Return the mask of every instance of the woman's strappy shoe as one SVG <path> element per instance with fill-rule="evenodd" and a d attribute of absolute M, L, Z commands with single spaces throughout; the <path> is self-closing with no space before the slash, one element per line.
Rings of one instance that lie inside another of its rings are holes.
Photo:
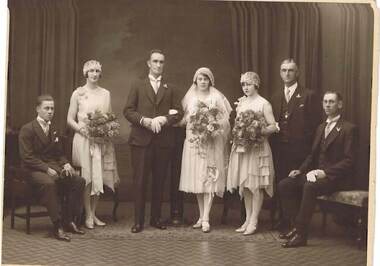
<path fill-rule="evenodd" d="M 246 231 L 248 224 L 248 222 L 245 222 L 242 226 L 236 229 L 235 232 L 242 233 Z"/>
<path fill-rule="evenodd" d="M 252 235 L 256 233 L 257 229 L 257 222 L 256 224 L 250 223 L 247 227 L 243 234 L 245 236 Z"/>
<path fill-rule="evenodd" d="M 200 219 L 192 226 L 193 228 L 194 229 L 198 229 L 202 227 L 202 220 Z"/>
<path fill-rule="evenodd" d="M 89 217 L 87 217 L 85 221 L 85 227 L 88 229 L 94 229 L 94 221 L 91 216 Z"/>
<path fill-rule="evenodd" d="M 208 221 L 202 221 L 202 229 L 203 233 L 209 233 L 210 231 L 210 225 Z"/>
<path fill-rule="evenodd" d="M 94 215 L 93 220 L 94 224 L 97 226 L 103 227 L 106 226 L 106 223 L 100 220 L 95 216 Z"/>

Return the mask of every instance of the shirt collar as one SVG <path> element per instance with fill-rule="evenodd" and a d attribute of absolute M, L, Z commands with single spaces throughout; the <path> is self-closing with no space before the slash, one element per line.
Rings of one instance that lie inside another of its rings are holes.
<path fill-rule="evenodd" d="M 285 86 L 284 87 L 285 91 L 287 88 L 292 92 L 294 92 L 298 85 L 298 82 L 295 82 L 294 84 L 289 87 Z"/>
<path fill-rule="evenodd" d="M 159 77 L 155 78 L 153 75 L 149 74 L 148 76 L 151 81 L 157 81 L 155 82 L 160 81 L 161 81 L 162 77 L 161 74 Z"/>
<path fill-rule="evenodd" d="M 331 119 L 329 118 L 326 119 L 326 123 L 332 123 L 336 122 L 340 119 L 341 115 L 340 114 Z"/>
<path fill-rule="evenodd" d="M 50 125 L 51 123 L 51 121 L 46 121 L 42 118 L 38 116 L 37 115 L 37 120 L 41 125 L 46 126 Z"/>

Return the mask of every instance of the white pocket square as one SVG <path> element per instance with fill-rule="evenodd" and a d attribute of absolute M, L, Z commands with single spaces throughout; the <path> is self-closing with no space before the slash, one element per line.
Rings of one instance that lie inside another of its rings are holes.
<path fill-rule="evenodd" d="M 299 109 L 300 108 L 304 107 L 304 104 L 300 104 L 302 105 L 299 105 Z"/>
<path fill-rule="evenodd" d="M 298 94 L 297 93 L 296 98 L 301 98 L 301 96 L 302 95 Z"/>
<path fill-rule="evenodd" d="M 341 129 L 342 128 L 338 127 L 335 129 L 339 132 Z"/>

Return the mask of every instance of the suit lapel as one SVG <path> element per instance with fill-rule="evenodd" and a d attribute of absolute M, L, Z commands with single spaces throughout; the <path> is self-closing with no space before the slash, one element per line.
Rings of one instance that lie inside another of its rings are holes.
<path fill-rule="evenodd" d="M 331 131 L 327 137 L 326 140 L 325 144 L 327 149 L 332 142 L 340 135 L 340 131 L 342 130 L 342 123 L 341 119 L 339 119 L 335 126 Z"/>
<path fill-rule="evenodd" d="M 166 89 L 166 87 L 164 85 L 164 80 L 162 80 L 161 79 L 160 86 L 157 93 L 156 98 L 157 105 L 160 104 L 161 101 L 165 93 Z"/>
<path fill-rule="evenodd" d="M 301 89 L 297 86 L 288 104 L 288 109 L 289 115 L 290 117 L 295 107 L 299 105 L 299 100 L 303 97 Z"/>
<path fill-rule="evenodd" d="M 280 117 L 281 108 L 282 104 L 282 100 L 283 90 L 282 93 L 276 93 L 273 99 L 273 105 L 272 105 L 274 112 L 276 122 L 277 121 L 279 121 Z"/>
<path fill-rule="evenodd" d="M 326 123 L 324 123 L 320 125 L 317 130 L 315 136 L 315 141 L 314 141 L 312 149 L 315 150 L 319 146 L 323 136 L 324 139 L 324 130 Z"/>
<path fill-rule="evenodd" d="M 149 78 L 145 78 L 144 82 L 145 84 L 144 89 L 147 96 L 152 103 L 155 104 L 155 98 L 153 89 L 151 84 Z"/>
<path fill-rule="evenodd" d="M 47 145 L 50 141 L 49 142 L 49 137 L 45 134 L 42 128 L 39 124 L 37 120 L 34 120 L 32 123 L 33 128 L 36 134 L 39 138 L 41 142 L 45 145 Z"/>

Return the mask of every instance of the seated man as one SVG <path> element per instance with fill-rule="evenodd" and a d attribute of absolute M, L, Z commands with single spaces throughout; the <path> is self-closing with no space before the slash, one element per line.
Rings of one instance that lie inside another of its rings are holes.
<path fill-rule="evenodd" d="M 63 231 L 63 222 L 60 208 L 58 191 L 62 192 L 68 202 L 62 211 L 65 215 L 65 225 L 70 232 L 78 234 L 84 234 L 84 231 L 80 230 L 74 222 L 74 217 L 79 216 L 82 206 L 81 202 L 83 191 L 85 184 L 85 180 L 75 174 L 75 171 L 65 157 L 64 157 L 59 137 L 50 124 L 54 114 L 54 99 L 49 95 L 42 95 L 37 98 L 36 110 L 38 115 L 36 119 L 24 125 L 21 129 L 19 135 L 19 149 L 22 165 L 29 173 L 30 178 L 29 183 L 37 190 L 40 201 L 47 209 L 54 226 L 54 235 L 59 240 L 70 241 L 70 237 Z"/>
<path fill-rule="evenodd" d="M 326 122 L 320 125 L 316 132 L 311 152 L 307 157 L 298 170 L 292 170 L 287 178 L 283 179 L 279 184 L 280 198 L 284 211 L 285 217 L 291 220 L 295 220 L 295 227 L 287 233 L 280 234 L 279 238 L 288 240 L 281 245 L 285 248 L 304 246 L 307 244 L 308 227 L 314 211 L 317 196 L 330 194 L 338 190 L 348 180 L 344 180 L 352 175 L 357 137 L 356 127 L 342 118 L 340 112 L 343 105 L 341 95 L 337 92 L 328 91 L 324 94 L 323 101 L 323 108 L 327 116 Z"/>

